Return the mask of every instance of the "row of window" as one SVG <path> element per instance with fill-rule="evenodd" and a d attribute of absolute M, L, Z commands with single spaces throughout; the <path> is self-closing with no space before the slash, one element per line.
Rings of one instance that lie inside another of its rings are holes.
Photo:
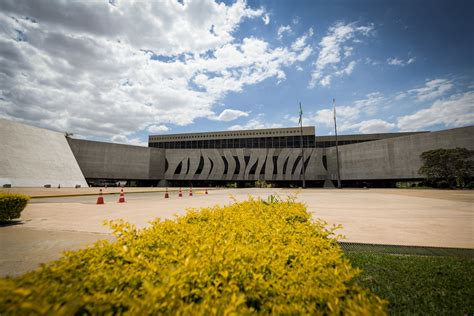
<path fill-rule="evenodd" d="M 156 141 L 173 139 L 174 140 L 194 138 L 202 138 L 219 137 L 240 136 L 261 135 L 265 135 L 288 134 L 298 134 L 301 132 L 298 130 L 283 130 L 278 131 L 273 131 L 251 132 L 229 132 L 221 134 L 199 135 L 190 135 L 168 136 L 161 136 L 151 137 L 150 141 Z"/>
<path fill-rule="evenodd" d="M 188 141 L 164 142 L 150 142 L 149 147 L 172 149 L 188 149 L 201 148 L 205 149 L 212 148 L 301 148 L 301 140 L 300 136 L 288 136 L 286 137 L 277 137 L 255 138 L 227 139 L 208 140 Z M 315 147 L 314 136 L 303 136 L 303 146 L 307 148 Z"/>
<path fill-rule="evenodd" d="M 149 147 L 172 149 L 189 149 L 230 148 L 301 148 L 300 137 L 298 136 L 290 136 L 288 137 L 278 137 L 258 138 L 236 139 L 205 140 L 191 141 L 161 142 L 150 142 Z M 329 141 L 315 142 L 315 136 L 303 136 L 303 143 L 305 148 L 324 148 L 337 146 L 335 141 Z M 347 141 L 338 141 L 338 145 L 344 145 L 370 141 L 368 140 L 351 140 Z"/>

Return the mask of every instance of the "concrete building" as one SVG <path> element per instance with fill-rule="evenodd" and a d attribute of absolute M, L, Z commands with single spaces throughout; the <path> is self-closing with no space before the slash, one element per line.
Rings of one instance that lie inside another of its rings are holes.
<path fill-rule="evenodd" d="M 73 187 L 77 185 L 87 186 L 86 181 L 66 139 L 65 134 L 10 121 L 0 118 L 0 186 L 6 185 L 28 187 L 41 187 L 45 185 L 69 187 Z"/>
<path fill-rule="evenodd" d="M 84 177 L 90 183 L 98 184 L 120 180 L 134 181 L 140 185 L 221 185 L 227 182 L 248 183 L 261 179 L 282 186 L 301 183 L 303 170 L 308 186 L 319 186 L 337 179 L 335 140 L 334 136 L 315 136 L 315 127 L 303 127 L 303 138 L 299 128 L 289 128 L 165 135 L 149 135 L 149 147 L 133 146 L 67 138 L 62 134 L 7 121 L 0 120 L 1 141 L 0 168 L 0 183 L 16 186 L 41 186 L 45 184 L 68 186 L 85 185 Z M 434 149 L 464 147 L 474 151 L 474 126 L 435 132 L 393 133 L 354 135 L 342 135 L 338 137 L 341 179 L 344 185 L 354 185 L 361 182 L 380 183 L 390 183 L 422 179 L 418 172 L 421 165 L 420 154 L 425 151 Z M 302 156 L 301 140 L 304 148 Z"/>

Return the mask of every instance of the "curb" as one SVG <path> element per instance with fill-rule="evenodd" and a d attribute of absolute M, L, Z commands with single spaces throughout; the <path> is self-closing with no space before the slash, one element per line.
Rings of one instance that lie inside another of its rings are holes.
<path fill-rule="evenodd" d="M 99 194 L 97 193 L 77 193 L 79 194 L 74 194 L 54 195 L 48 195 L 34 196 L 30 196 L 31 199 L 53 198 L 69 197 L 90 196 L 96 196 Z M 141 191 L 125 192 L 128 196 L 128 194 L 149 193 L 163 193 L 166 191 L 164 190 L 158 190 L 156 191 Z M 116 195 L 120 194 L 120 192 L 102 192 L 102 195 Z M 174 189 L 170 190 L 169 188 L 168 192 L 179 192 L 179 189 Z M 215 189 L 208 189 L 208 191 L 213 190 L 218 190 L 217 188 Z M 196 193 L 198 192 L 197 190 Z"/>

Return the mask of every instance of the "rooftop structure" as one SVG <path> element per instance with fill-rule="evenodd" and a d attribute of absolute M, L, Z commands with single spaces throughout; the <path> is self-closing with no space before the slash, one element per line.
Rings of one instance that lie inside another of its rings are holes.
<path fill-rule="evenodd" d="M 229 131 L 224 131 L 197 133 L 154 135 L 149 135 L 149 147 L 171 149 L 196 149 L 229 148 L 301 148 L 301 132 L 299 127 L 293 127 L 291 128 L 281 128 Z M 305 148 L 322 148 L 335 146 L 335 136 L 315 136 L 315 126 L 305 126 L 302 131 L 303 137 L 303 143 Z M 342 135 L 338 136 L 338 144 L 343 145 L 403 136 L 421 133 L 423 132 L 412 132 L 408 133 L 389 133 L 346 135 Z"/>

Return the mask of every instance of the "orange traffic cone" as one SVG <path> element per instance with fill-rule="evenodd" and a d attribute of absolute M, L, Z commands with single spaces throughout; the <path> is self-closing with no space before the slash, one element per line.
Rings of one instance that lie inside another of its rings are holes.
<path fill-rule="evenodd" d="M 98 196 L 96 204 L 105 204 L 104 199 L 102 195 L 102 189 L 100 189 L 99 196 Z"/>
<path fill-rule="evenodd" d="M 208 190 L 206 188 L 205 190 L 205 194 L 207 195 L 208 194 Z"/>
<path fill-rule="evenodd" d="M 193 196 L 192 189 L 192 187 L 190 187 L 189 192 L 189 196 Z"/>
<path fill-rule="evenodd" d="M 169 198 L 168 188 L 166 188 L 166 190 L 164 198 Z"/>
<path fill-rule="evenodd" d="M 121 191 L 119 198 L 118 203 L 125 203 L 125 196 L 122 188 Z"/>
<path fill-rule="evenodd" d="M 182 188 L 180 187 L 178 196 L 180 197 L 184 196 L 182 194 Z"/>

